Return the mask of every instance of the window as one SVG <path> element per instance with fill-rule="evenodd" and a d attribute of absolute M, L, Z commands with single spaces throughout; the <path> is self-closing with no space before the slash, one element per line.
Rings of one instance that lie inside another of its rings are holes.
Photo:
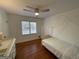
<path fill-rule="evenodd" d="M 36 22 L 30 22 L 31 31 L 31 35 L 33 33 L 36 33 Z"/>
<path fill-rule="evenodd" d="M 22 26 L 22 35 L 31 34 L 37 33 L 36 22 L 23 21 L 21 22 Z"/>
<path fill-rule="evenodd" d="M 29 29 L 29 22 L 22 21 L 22 34 L 30 34 Z"/>

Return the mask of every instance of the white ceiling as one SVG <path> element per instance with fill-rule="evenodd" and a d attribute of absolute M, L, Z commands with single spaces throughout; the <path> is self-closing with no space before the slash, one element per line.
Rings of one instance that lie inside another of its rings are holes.
<path fill-rule="evenodd" d="M 44 18 L 49 17 L 47 16 L 53 15 L 64 12 L 74 9 L 79 8 L 79 0 L 0 0 L 0 8 L 1 8 L 10 13 L 13 13 L 26 16 L 30 16 L 34 17 L 34 13 L 25 11 L 22 10 L 28 5 L 35 7 L 38 7 L 43 9 L 44 8 L 49 8 L 50 10 L 50 12 L 42 13 L 40 13 L 39 17 Z"/>

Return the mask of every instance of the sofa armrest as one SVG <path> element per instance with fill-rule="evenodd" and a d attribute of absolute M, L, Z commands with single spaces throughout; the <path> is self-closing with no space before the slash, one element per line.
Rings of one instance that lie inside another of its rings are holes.
<path fill-rule="evenodd" d="M 50 35 L 46 35 L 41 38 L 44 39 L 52 38 L 52 36 Z"/>

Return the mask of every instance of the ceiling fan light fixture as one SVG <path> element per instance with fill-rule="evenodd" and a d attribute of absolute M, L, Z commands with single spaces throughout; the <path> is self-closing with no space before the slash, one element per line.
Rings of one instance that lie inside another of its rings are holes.
<path fill-rule="evenodd" d="M 40 14 L 37 12 L 35 12 L 35 15 L 38 16 Z"/>
<path fill-rule="evenodd" d="M 33 13 L 36 17 L 39 16 L 40 12 L 47 12 L 51 10 L 49 9 L 41 9 L 38 7 L 34 8 L 36 7 L 29 6 L 25 6 L 28 8 L 23 10 L 25 11 L 32 12 L 33 12 Z"/>

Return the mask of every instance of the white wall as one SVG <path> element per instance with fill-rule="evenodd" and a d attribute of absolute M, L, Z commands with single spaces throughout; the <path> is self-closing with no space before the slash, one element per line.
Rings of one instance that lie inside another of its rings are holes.
<path fill-rule="evenodd" d="M 0 9 L 0 32 L 2 32 L 7 36 L 9 36 L 8 26 L 8 22 L 7 13 L 4 11 Z"/>
<path fill-rule="evenodd" d="M 35 39 L 39 38 L 38 37 L 38 35 L 42 35 L 41 32 L 41 30 L 44 30 L 42 29 L 43 25 L 42 20 L 30 17 L 22 16 L 14 14 L 8 14 L 9 22 L 10 36 L 11 37 L 16 37 L 17 41 L 16 39 L 16 43 L 27 41 Z M 22 20 L 26 20 L 35 21 L 37 22 L 37 34 L 35 35 L 24 35 L 24 37 L 21 33 L 21 22 Z"/>
<path fill-rule="evenodd" d="M 48 18 L 45 20 L 44 21 L 44 34 L 49 34 L 53 36 L 59 38 L 57 39 L 63 40 L 67 42 L 72 43 L 79 46 L 79 8 L 77 9 L 76 9 L 66 12 L 52 16 Z"/>

